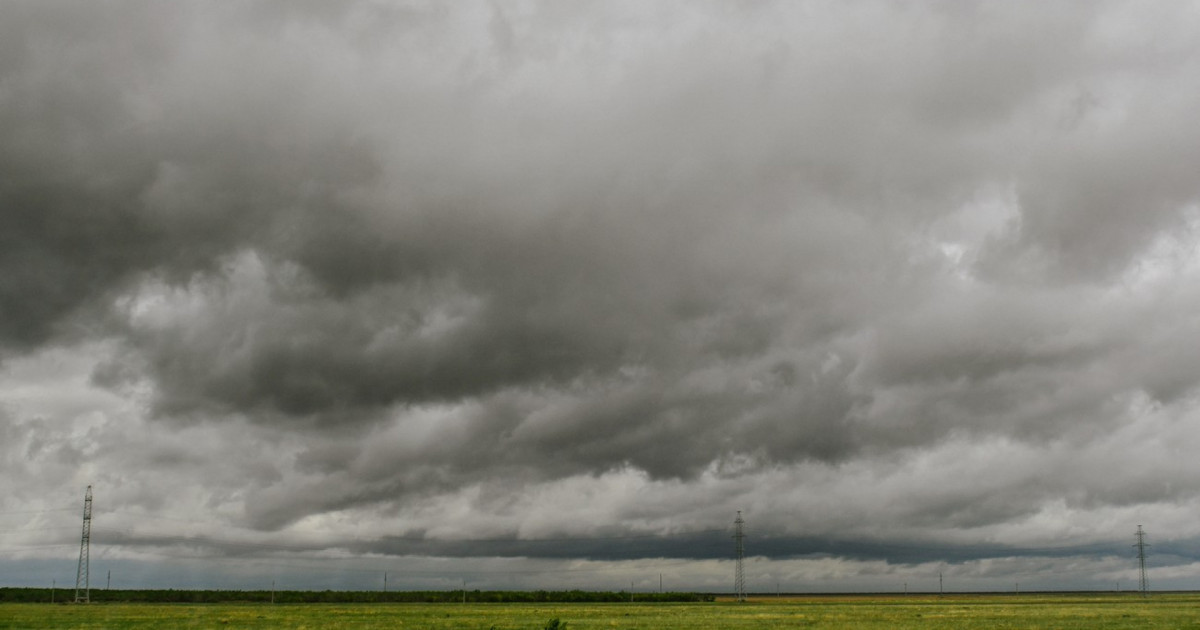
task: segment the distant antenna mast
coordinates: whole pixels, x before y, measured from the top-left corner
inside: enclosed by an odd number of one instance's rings
[[[1136,534],[1135,534],[1137,542],[1133,546],[1137,548],[1140,574],[1140,592],[1142,597],[1148,597],[1149,593],[1145,562],[1145,547],[1151,546],[1145,540],[1145,533],[1142,528],[1142,525],[1138,525]]]
[[[744,522],[739,509],[735,523],[735,532],[733,536],[735,543],[735,594],[738,601],[745,601],[746,597],[745,580],[743,559],[744,561]]]
[[[91,484],[86,488],[82,527],[81,545],[77,573],[75,596],[75,603],[90,603],[90,584],[89,580],[90,574],[89,564],[90,556],[90,530],[91,526],[93,494]]]

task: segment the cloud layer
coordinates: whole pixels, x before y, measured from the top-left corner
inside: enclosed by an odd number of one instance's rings
[[[206,4],[14,2],[0,8],[0,406],[6,512],[59,508],[92,482],[114,516],[203,518],[249,538],[271,532],[361,553],[474,555],[596,557],[605,540],[663,540],[656,553],[629,542],[602,559],[714,556],[686,548],[743,509],[776,559],[822,552],[900,562],[1027,555],[1040,547],[1084,547],[1130,536],[1138,523],[1180,544],[1200,535],[1189,517],[1200,497],[1195,459],[1200,295],[1200,53],[1196,4],[1018,3],[514,3],[462,6],[399,2]],[[171,526],[151,519],[121,526],[123,543],[157,545]]]

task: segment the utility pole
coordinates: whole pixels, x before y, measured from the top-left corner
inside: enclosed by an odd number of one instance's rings
[[[744,522],[739,509],[735,522],[735,532],[733,536],[735,543],[735,594],[737,601],[742,602],[746,600],[746,595],[744,569],[743,561],[744,559]]]
[[[1143,598],[1148,597],[1148,582],[1146,573],[1145,558],[1145,547],[1151,546],[1145,540],[1145,533],[1142,528],[1142,525],[1138,525],[1135,536],[1137,541],[1133,546],[1138,549],[1138,555],[1140,575],[1140,593]]]
[[[93,494],[91,484],[86,489],[84,505],[81,543],[76,582],[75,603],[90,603],[90,570],[89,566],[90,556],[90,530],[91,526]]]

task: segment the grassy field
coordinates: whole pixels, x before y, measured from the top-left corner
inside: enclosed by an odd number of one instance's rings
[[[0,604],[0,629],[78,628],[82,629],[247,628],[332,629],[453,628],[510,630],[546,628],[550,619],[562,620],[568,630],[609,628],[674,629],[852,628],[857,629],[977,629],[1028,628],[1067,629],[1150,628],[1200,628],[1200,594],[1157,594],[1146,601],[1134,595],[1036,595],[993,595],[818,597],[762,598],[743,603],[723,602],[692,604],[307,604],[285,605],[255,604],[167,605],[110,603],[86,605]]]

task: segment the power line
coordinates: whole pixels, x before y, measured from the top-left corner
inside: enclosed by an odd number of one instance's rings
[[[56,508],[52,509],[26,510],[12,510],[0,511],[0,516],[15,514],[35,514],[70,511],[73,511],[77,508]]]
[[[353,553],[362,553],[362,541],[322,541],[283,543],[217,537],[205,535],[174,535],[138,534],[131,528],[105,528],[109,547],[137,548],[175,546],[232,550],[246,550],[314,552],[343,549]],[[657,534],[628,534],[591,537],[519,538],[514,537],[486,538],[444,539],[424,537],[389,537],[375,542],[383,544],[401,542],[443,546],[487,544],[512,545],[543,544],[573,542],[587,543],[601,541],[642,540],[670,540],[669,536]],[[720,529],[687,531],[683,536],[693,538],[724,531]],[[397,555],[381,551],[373,551],[382,555]],[[373,553],[369,548],[365,553]]]
[[[696,536],[726,532],[724,527],[699,530],[689,530],[680,532],[627,534],[563,536],[521,538],[516,536],[503,536],[479,538],[436,538],[428,536],[389,536],[382,540],[388,541],[451,544],[507,543],[541,543],[652,539],[665,539],[675,536]],[[103,511],[105,515],[133,517],[142,520],[149,519],[182,522],[206,526],[209,530],[213,527],[224,527],[221,523],[196,521],[196,519],[185,519],[120,511]],[[346,543],[325,544],[325,548],[344,547]],[[242,528],[234,528],[243,531],[255,531]],[[129,532],[129,529],[120,531]]]
[[[395,560],[370,562],[371,566],[363,566],[364,558],[357,557],[294,557],[289,560],[264,558],[238,558],[223,556],[199,555],[188,555],[175,553],[151,552],[147,554],[159,558],[189,562],[236,563],[245,566],[267,567],[282,569],[299,569],[321,573],[352,573],[377,574],[394,564]],[[514,569],[510,568],[474,569],[465,571],[468,575],[479,576],[557,574],[595,574],[625,570],[621,567],[574,567],[561,568]],[[465,572],[460,569],[419,570],[405,569],[403,574],[413,576],[446,576],[448,572]],[[685,566],[690,562],[686,559],[652,563],[639,569],[648,571],[675,566]],[[637,562],[631,560],[615,562]]]
[[[963,559],[1010,557],[1076,555],[1121,556],[1120,547],[1111,543],[1097,542],[1078,545],[1046,546],[997,546],[993,547],[969,545],[965,547],[867,540],[830,540],[815,549],[806,538],[801,546],[807,549],[799,554],[830,554],[851,557],[875,557],[897,552],[936,555],[949,551],[969,553]],[[546,543],[694,538],[729,530],[720,528],[665,533],[614,534],[601,536],[558,536],[522,538],[515,535],[473,538],[442,538],[423,535],[387,536],[374,542],[400,542],[442,545],[472,544],[542,544]],[[284,543],[259,543],[207,536],[151,536],[146,542],[128,540],[129,546],[178,543],[182,542],[207,546],[253,546],[286,550],[313,550],[360,547],[363,541],[323,541]],[[163,520],[204,526],[207,531],[224,529],[231,534],[235,532],[261,533],[254,529],[231,527],[224,523],[116,510],[100,509],[98,513],[106,517],[130,517],[140,520]],[[132,528],[107,528],[103,530],[136,537]],[[61,511],[60,509],[24,511],[24,513],[37,513]],[[20,532],[27,529],[6,529],[0,533]],[[57,527],[38,527],[39,531]],[[902,559],[899,564],[914,564]],[[12,511],[8,514],[19,514],[23,511]],[[767,537],[766,542],[771,544],[772,538]]]
[[[433,550],[447,551],[457,558],[492,556],[489,547],[471,549],[470,545],[487,544],[510,545],[524,559],[564,560],[557,554],[544,558],[532,548],[540,544],[634,540],[660,540],[669,544],[668,555],[651,558],[645,556],[611,557],[596,562],[624,563],[651,560],[650,568],[677,565],[698,561],[720,560],[719,556],[687,556],[679,560],[672,560],[679,544],[703,543],[705,555],[718,550],[720,537],[707,535],[729,529],[711,529],[657,533],[629,533],[600,536],[553,536],[542,538],[519,538],[515,533],[499,537],[477,538],[435,538],[427,534],[387,537],[373,541],[353,540],[325,540],[278,542],[263,539],[269,535],[278,536],[280,532],[270,533],[213,522],[208,525],[196,521],[139,513],[100,509],[104,522],[128,522],[130,527],[100,527],[106,549],[127,549],[156,557],[195,561],[247,561],[262,567],[298,568],[339,573],[345,571],[369,573],[395,568],[399,558]],[[996,548],[992,551],[1016,558],[1029,554],[1075,553],[1110,557],[1107,544],[1093,543],[1086,545]],[[77,578],[80,599],[86,602],[90,594],[88,566],[90,555],[91,517],[89,485],[85,498],[84,532],[80,540],[80,563]],[[204,527],[208,531],[197,535],[157,535],[135,531],[142,528],[127,518],[185,522]],[[745,560],[745,522],[739,510],[735,522],[735,594],[740,598],[746,597]],[[469,572],[478,575],[565,573],[605,573],[622,569],[616,566],[582,568],[490,569]],[[67,547],[71,544],[53,542],[57,536],[38,537],[27,544],[0,545],[0,554],[6,555],[39,549]],[[866,542],[866,548],[876,550],[945,551],[944,547],[897,543]],[[1138,525],[1138,548],[1143,594],[1148,596],[1148,580],[1145,574],[1146,534]],[[190,547],[197,555],[169,553],[168,547]],[[443,575],[444,570],[413,571],[414,575]],[[828,549],[836,555],[846,543],[833,542]],[[61,511],[54,509],[8,512],[34,514]],[[1114,562],[1123,554],[1115,544],[1111,553]],[[389,542],[418,544],[410,549],[408,545],[388,547]],[[1051,574],[1073,574],[1061,568]],[[646,545],[637,545],[635,551],[646,552]],[[0,534],[29,530],[0,530]],[[776,559],[798,559],[799,555]],[[328,566],[331,561],[342,566]],[[375,543],[384,547],[372,549]]]
[[[21,553],[31,549],[45,549],[52,548],[73,547],[75,543],[69,542],[63,543],[44,544],[30,545],[23,545],[15,547],[0,547],[0,552],[7,553]]]
[[[0,529],[0,534],[18,533],[34,531],[62,530],[65,529],[74,529],[74,524],[69,526],[48,526],[50,527],[43,526],[14,529]]]

